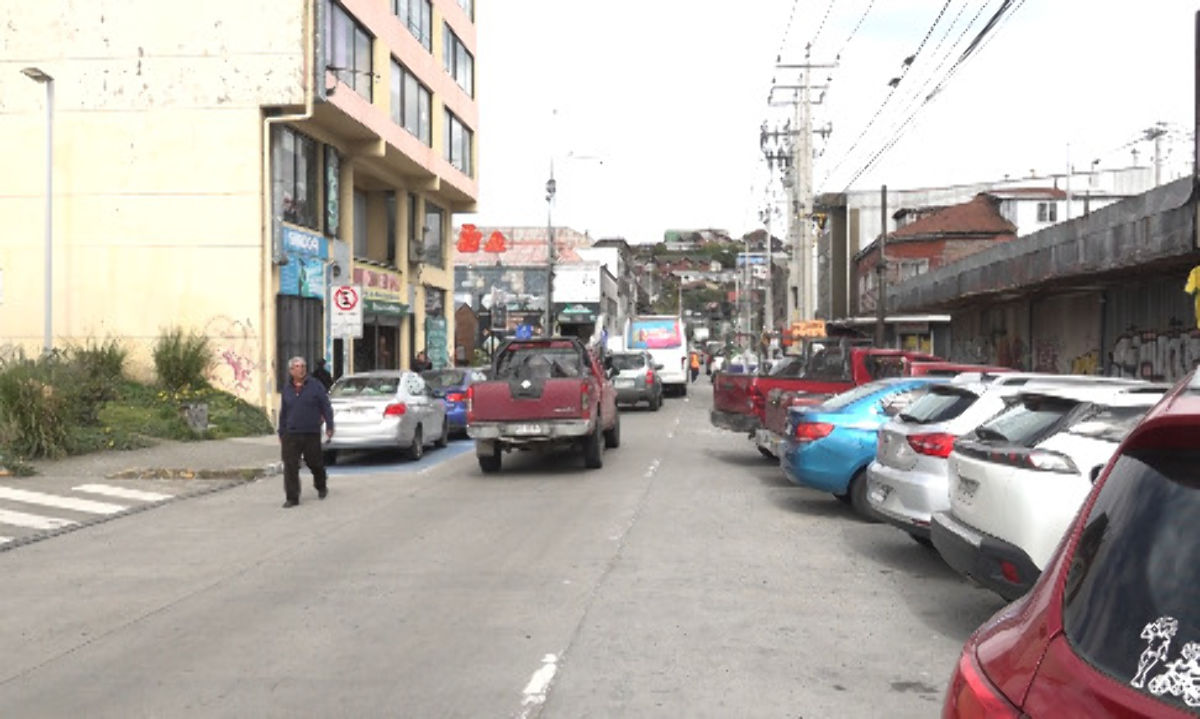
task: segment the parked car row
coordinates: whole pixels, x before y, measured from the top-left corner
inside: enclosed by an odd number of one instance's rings
[[[996,373],[985,371],[876,379],[817,402],[787,407],[784,434],[770,447],[791,483],[832,493],[869,520],[887,522],[937,551],[952,569],[1014,602],[977,631],[966,644],[946,696],[944,716],[1183,716],[1200,708],[1200,544],[1200,379],[1191,377],[1173,388],[1140,380],[1025,373]]]

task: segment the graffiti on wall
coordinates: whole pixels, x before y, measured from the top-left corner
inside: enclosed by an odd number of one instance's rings
[[[1178,326],[1165,331],[1130,329],[1115,339],[1109,356],[1110,364],[1109,374],[1113,376],[1135,378],[1161,382],[1176,382],[1200,364],[1200,330],[1185,331]]]
[[[1017,370],[1026,370],[1029,365],[1028,349],[1020,337],[1011,337],[1005,332],[998,332],[989,337],[975,338],[952,341],[951,360],[959,362],[1007,367]]]
[[[238,320],[220,314],[210,319],[205,327],[204,333],[213,341],[218,360],[212,372],[212,380],[214,385],[233,394],[244,394],[250,392],[254,384],[254,374],[260,369],[261,361],[259,354],[259,339],[250,319]]]

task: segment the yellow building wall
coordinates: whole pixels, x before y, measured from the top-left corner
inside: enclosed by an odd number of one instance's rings
[[[115,337],[131,350],[131,372],[146,377],[152,373],[148,350],[164,328],[178,326],[210,336],[216,355],[213,383],[266,407],[273,392],[274,291],[264,225],[263,126],[260,105],[303,103],[305,72],[305,2],[207,0],[184,13],[161,0],[124,0],[117,4],[54,1],[2,4],[0,13],[7,44],[0,46],[0,153],[7,167],[0,175],[0,214],[7,224],[0,245],[4,290],[0,303],[0,346],[36,349],[41,346],[43,279],[44,88],[21,75],[20,67],[37,66],[54,77],[54,215],[53,332],[56,345]]]

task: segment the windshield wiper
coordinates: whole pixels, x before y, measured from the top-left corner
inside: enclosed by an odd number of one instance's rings
[[[1005,442],[1010,440],[1003,434],[993,429],[985,427],[980,427],[975,430],[975,434],[979,439],[988,440],[997,440]]]

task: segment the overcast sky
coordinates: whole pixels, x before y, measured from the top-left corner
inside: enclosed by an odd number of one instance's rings
[[[781,123],[791,111],[766,105],[771,81],[794,85],[797,76],[773,68],[782,43],[783,62],[803,62],[804,46],[815,37],[811,60],[824,63],[841,53],[830,88],[814,115],[815,125],[833,125],[829,141],[818,140],[814,177],[817,191],[841,191],[900,126],[1005,0],[607,0],[481,0],[477,7],[480,213],[454,219],[484,225],[544,225],[548,219],[544,191],[552,157],[559,188],[553,211],[554,224],[637,242],[658,241],[667,228],[719,227],[738,235],[755,227],[768,175],[759,148],[759,127],[766,118]],[[1013,7],[976,53],[960,65],[939,94],[921,109],[894,147],[852,183],[854,189],[933,186],[1055,172],[1101,160],[1100,167],[1128,166],[1138,148],[1142,165],[1150,161],[1151,143],[1128,144],[1161,120],[1181,139],[1194,122],[1194,0],[1014,0]],[[1175,166],[1189,167],[1191,148],[1182,140],[1167,144]],[[918,53],[885,106],[890,80],[901,75],[903,59]],[[883,110],[865,135],[868,121],[882,105]]]

